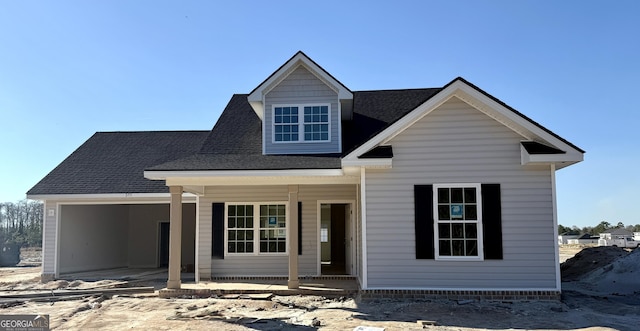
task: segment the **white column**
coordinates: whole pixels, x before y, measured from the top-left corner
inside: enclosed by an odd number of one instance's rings
[[[288,234],[289,242],[289,268],[288,289],[295,289],[299,288],[298,269],[298,240],[301,240],[298,237],[298,185],[289,185],[289,206],[288,210],[289,218],[289,230]]]
[[[170,189],[171,196],[170,209],[170,227],[169,250],[169,268],[167,286],[168,289],[181,289],[181,276],[180,272],[181,266],[181,247],[182,225],[182,196],[183,190],[182,186],[171,186]]]

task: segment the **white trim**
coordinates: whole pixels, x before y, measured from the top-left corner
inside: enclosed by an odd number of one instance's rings
[[[331,119],[332,107],[330,103],[291,103],[289,104],[272,104],[271,109],[271,143],[276,145],[283,144],[301,144],[308,143],[312,144],[323,143],[331,143],[332,130]],[[327,123],[328,127],[328,140],[305,140],[304,135],[305,134],[304,125],[307,124],[304,120],[304,107],[327,107],[327,113],[328,119]],[[275,123],[275,108],[283,108],[285,107],[294,107],[298,108],[298,122],[294,123],[298,126],[298,140],[282,141],[276,141],[275,136],[276,134],[275,129],[276,125],[295,125],[292,123]]]
[[[200,245],[201,245],[200,235],[201,230],[200,227],[201,226],[200,221],[200,211],[201,199],[199,196],[196,198],[195,211],[195,232],[194,267],[194,278],[195,283],[200,283],[200,262],[199,253],[201,249]],[[208,256],[210,262],[212,257],[211,250],[210,248]],[[211,245],[213,240],[211,235]]]
[[[359,177],[353,176],[336,176],[332,177],[213,177],[191,178],[170,178],[166,179],[167,185],[177,185],[185,187],[192,185],[217,186],[251,186],[274,185],[282,185],[282,183],[287,183],[287,185],[318,185],[341,184],[355,184],[359,183]]]
[[[168,178],[185,178],[192,177],[194,178],[211,177],[291,177],[301,176],[308,177],[320,177],[341,176],[345,175],[342,169],[284,169],[282,170],[198,170],[190,171],[186,170],[180,171],[144,171],[144,177],[153,180],[164,180]]]
[[[367,233],[366,210],[366,169],[362,167],[361,171],[360,190],[361,194],[360,198],[361,208],[362,235],[362,283],[361,285],[362,289],[368,289],[368,268],[367,259],[368,261],[367,252]]]
[[[28,199],[37,200],[76,200],[80,203],[84,200],[103,200],[101,201],[90,201],[86,203],[105,204],[111,203],[128,204],[135,204],[142,203],[146,204],[163,203],[170,203],[170,193],[108,193],[106,194],[68,194],[30,195],[27,196]],[[186,192],[182,194],[183,201],[195,202],[196,195]]]
[[[259,256],[288,256],[292,250],[289,246],[290,239],[288,235],[286,235],[285,248],[285,252],[268,253],[260,253],[260,205],[285,205],[285,233],[288,234],[290,225],[289,205],[288,201],[272,201],[250,202],[239,202],[231,201],[229,202],[225,202],[224,219],[224,257],[236,257]],[[228,253],[228,206],[237,206],[239,205],[252,205],[254,208],[253,222],[254,240],[253,238],[254,246],[254,251],[251,253]],[[297,247],[294,252],[297,254]]]
[[[563,154],[530,154],[521,144],[521,164],[526,165],[555,164],[558,169],[583,161],[583,155],[580,153],[575,153],[571,154],[567,153]]]
[[[484,261],[483,225],[482,212],[482,200],[481,183],[434,183],[432,187],[433,220],[434,245],[435,260],[440,261]],[[438,188],[470,188],[472,187],[476,189],[476,201],[477,219],[469,221],[461,220],[457,223],[467,223],[476,224],[477,233],[478,255],[476,256],[441,256],[439,253],[439,230],[438,226],[440,222],[438,215]],[[442,222],[444,223],[452,223],[457,222],[454,220],[447,221]]]
[[[60,232],[61,212],[62,208],[61,203],[56,203],[55,229],[55,243],[54,266],[54,274],[57,279],[60,275],[59,272],[60,268],[59,267],[60,255],[59,257],[60,251]]]
[[[558,238],[558,228],[557,209],[556,184],[555,165],[551,163],[550,167],[551,177],[552,199],[553,212],[552,213],[553,217],[554,245],[554,250],[556,281],[556,289],[561,291],[561,275],[559,257],[559,242],[554,238]]]
[[[266,129],[266,122],[264,119],[264,106],[266,103],[265,95],[262,95],[262,101],[260,102],[250,102],[251,105],[254,110],[258,115],[261,121],[262,133],[261,137],[262,143],[262,154],[266,156],[266,145],[267,145],[265,137]],[[273,106],[272,109],[273,111]]]
[[[357,257],[355,248],[357,240],[353,241],[353,237],[356,235],[355,230],[355,221],[353,211],[356,207],[355,200],[350,200],[347,199],[343,200],[316,200],[317,216],[316,215],[317,230],[317,243],[318,247],[317,254],[317,275],[322,277],[321,268],[321,244],[322,244],[320,235],[321,227],[321,205],[326,204],[330,205],[335,204],[340,204],[349,205],[350,210],[351,212],[348,219],[344,220],[349,222],[351,239],[350,250],[351,260],[352,266],[345,266],[346,275],[353,276],[357,276],[357,272],[355,272],[355,266],[357,263]],[[347,234],[345,231],[345,237]]]
[[[348,160],[343,159],[341,163],[343,167],[353,167],[351,166],[363,167],[373,169],[388,169],[392,168],[392,158],[361,158]]]

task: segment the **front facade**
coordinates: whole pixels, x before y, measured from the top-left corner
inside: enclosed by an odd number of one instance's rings
[[[30,198],[45,200],[43,276],[50,278],[72,271],[121,267],[169,267],[168,288],[181,288],[181,270],[193,269],[197,281],[226,277],[287,277],[290,288],[298,288],[299,278],[335,275],[355,277],[365,292],[422,291],[541,292],[560,293],[554,171],[583,160],[583,151],[460,77],[441,88],[352,92],[300,51],[250,93],[234,95],[211,132],[97,133],[28,193]],[[108,158],[93,151],[115,144],[121,148]],[[109,248],[111,240],[118,240],[117,249]]]

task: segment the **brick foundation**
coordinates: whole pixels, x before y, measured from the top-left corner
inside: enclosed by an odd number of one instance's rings
[[[561,291],[487,291],[479,290],[467,291],[445,290],[359,290],[359,298],[363,300],[386,298],[430,299],[470,300],[511,301],[560,301]]]

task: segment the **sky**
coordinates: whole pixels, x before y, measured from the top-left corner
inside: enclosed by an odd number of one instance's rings
[[[559,223],[566,226],[594,226],[600,222],[640,224],[640,214],[631,207],[638,202],[640,156],[638,152],[640,47],[640,2],[634,0],[610,1],[230,1],[31,1],[0,0],[0,202],[18,202],[36,183],[97,131],[184,130],[210,130],[233,93],[248,93],[300,49],[354,92],[362,90],[441,87],[459,75],[586,151],[585,161],[556,172]]]

